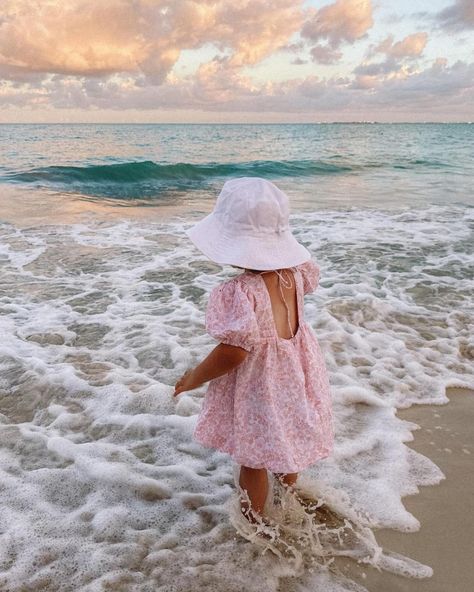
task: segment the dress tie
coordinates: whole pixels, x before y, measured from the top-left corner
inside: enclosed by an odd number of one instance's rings
[[[260,272],[261,274],[266,273],[271,273],[275,272],[278,276],[278,284],[281,295],[287,311],[287,316],[288,324],[292,338],[295,337],[291,326],[289,308],[282,290],[281,281],[286,288],[291,288],[293,285],[293,280],[290,276],[290,279],[285,278],[282,273],[277,270],[271,270],[267,271]]]

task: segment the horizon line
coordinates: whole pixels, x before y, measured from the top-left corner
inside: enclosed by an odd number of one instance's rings
[[[312,124],[316,125],[335,124],[431,124],[473,124],[472,120],[460,121],[388,121],[366,120],[359,120],[341,121],[336,120],[332,121],[311,121],[303,122],[299,121],[291,122],[223,122],[219,121],[201,122],[141,122],[128,121],[116,122],[67,121],[50,121],[4,122],[0,121],[0,125],[305,125]]]

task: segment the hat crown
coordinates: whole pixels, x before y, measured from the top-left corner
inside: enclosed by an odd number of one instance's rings
[[[260,234],[279,233],[289,229],[289,200],[286,194],[269,181],[259,177],[241,177],[226,181],[216,201],[214,212],[228,232],[235,233],[256,232]]]
[[[296,266],[310,259],[312,254],[297,241],[289,227],[289,200],[285,193],[279,189],[272,183],[259,177],[241,177],[226,181],[219,194],[213,211],[186,231],[193,242],[206,256],[217,263],[228,264],[247,269],[262,270],[270,270]]]

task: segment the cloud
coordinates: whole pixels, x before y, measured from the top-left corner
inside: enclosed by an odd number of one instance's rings
[[[323,46],[317,45],[311,48],[310,53],[313,61],[318,63],[325,64],[332,64],[338,62],[342,56],[342,52],[335,50],[328,46]]]
[[[229,63],[238,66],[255,64],[286,43],[295,32],[299,31],[302,25],[304,16],[301,2],[294,0],[241,0],[237,2],[233,0],[220,1],[220,8],[216,19],[217,25],[215,29],[207,32],[207,36],[224,47],[229,47],[234,50]],[[192,27],[192,22],[188,25]]]
[[[362,64],[356,67],[352,72],[357,75],[376,76],[381,76],[389,74],[391,72],[396,71],[400,69],[400,65],[398,61],[393,59],[388,59],[384,61],[376,63]]]
[[[98,75],[110,74],[116,71],[133,71],[149,57],[150,49],[148,40],[150,24],[145,24],[141,28],[130,3],[115,1],[100,3],[75,0],[68,2],[53,1],[32,3],[27,0],[7,1],[2,8],[2,22],[0,28],[0,60],[3,72],[21,74],[31,72]],[[161,59],[164,67],[170,56],[163,55]]]
[[[450,67],[445,58],[437,58],[429,68],[419,71],[409,68],[389,75],[379,74],[361,74],[354,79],[348,76],[341,76],[324,79],[316,75],[275,82],[258,82],[240,72],[238,68],[229,68],[225,60],[215,60],[199,68],[198,75],[180,79],[172,77],[158,88],[148,85],[136,85],[134,77],[119,75],[106,79],[97,78],[86,80],[75,77],[58,75],[51,75],[41,89],[0,87],[0,103],[4,105],[17,105],[19,96],[21,104],[44,106],[63,109],[114,110],[119,113],[129,110],[197,110],[210,113],[285,113],[291,115],[311,114],[319,119],[340,120],[345,118],[391,120],[396,113],[403,120],[437,116],[441,119],[465,118],[474,119],[471,97],[474,90],[474,65],[458,61]]]
[[[0,27],[0,72],[7,78],[21,78],[30,73],[52,73],[94,77],[106,77],[118,72],[144,74],[151,83],[160,85],[178,60],[182,49],[195,49],[212,43],[220,52],[229,52],[231,64],[237,66],[256,64],[290,39],[303,23],[302,3],[294,0],[241,0],[238,4],[232,0],[108,0],[101,2],[94,0],[52,0],[34,3],[29,0],[3,0]]]
[[[390,35],[374,49],[373,53],[383,53],[394,58],[403,58],[407,57],[412,58],[420,56],[425,48],[428,38],[428,34],[425,32],[420,32],[406,36],[403,40],[393,43],[393,35]]]
[[[405,78],[417,70],[415,66],[407,64],[407,61],[412,61],[421,56],[426,45],[428,37],[427,32],[421,32],[406,36],[403,40],[394,43],[393,35],[390,35],[378,45],[370,47],[367,53],[368,58],[378,54],[385,54],[385,60],[381,62],[364,62],[352,70],[356,77],[353,83],[353,88],[373,88],[378,85],[382,78]]]
[[[278,49],[283,51],[296,52],[297,52],[304,49],[305,48],[305,44],[301,39],[301,41],[285,44],[279,47]]]
[[[473,115],[471,96],[474,91],[474,65],[459,61],[448,67],[445,58],[437,58],[430,67],[402,78],[393,78],[384,82],[380,91],[371,97],[371,104],[391,104],[393,108],[412,108],[422,113],[425,108],[425,115],[438,111],[444,111],[449,116],[451,107],[462,105],[466,113]]]
[[[297,57],[291,61],[291,64],[294,65],[302,65],[307,63],[307,60],[305,60],[299,57]]]
[[[416,70],[412,65],[388,75],[375,76],[364,80],[360,76],[357,85],[351,77],[335,77],[324,79],[317,76],[310,76],[273,83],[256,83],[243,77],[230,79],[222,75],[217,78],[225,87],[225,94],[216,95],[212,88],[216,84],[215,73],[203,78],[199,87],[191,81],[183,94],[190,103],[196,106],[196,95],[207,89],[205,109],[213,111],[229,111],[305,113],[314,113],[327,118],[337,119],[346,113],[365,114],[365,118],[388,120],[392,112],[400,112],[407,121],[415,116],[429,119],[429,114],[441,113],[443,118],[452,118],[455,113],[462,113],[464,117],[474,118],[471,96],[474,91],[474,65],[459,61],[449,67],[445,58],[438,58],[425,70]],[[182,87],[178,84],[175,94],[177,102],[182,92]]]
[[[455,0],[455,2],[451,5],[437,13],[436,18],[441,25],[441,26],[451,30],[465,30],[474,28],[474,4],[472,0]]]
[[[338,49],[343,43],[353,43],[365,36],[367,32],[373,25],[371,0],[336,0],[336,2],[319,9],[311,9],[309,18],[305,21],[301,30],[301,37],[313,43],[318,42],[310,50],[311,57],[314,62],[322,64],[333,64],[338,62],[343,55]],[[319,42],[324,41],[324,46]]]
[[[365,61],[351,71],[341,66],[339,75],[322,79],[318,66],[296,67],[311,61],[317,64],[333,64],[341,61],[343,48],[364,38],[373,25],[372,4],[369,0],[338,0],[318,10],[305,8],[303,0],[118,0],[45,0],[39,3],[28,0],[3,0],[0,21],[0,104],[7,109],[65,112],[76,109],[81,113],[111,111],[124,119],[131,110],[154,113],[158,111],[224,113],[263,114],[312,114],[320,119],[369,118],[390,119],[390,113],[408,114],[406,119],[433,113],[474,119],[472,102],[474,65],[459,61],[449,67],[447,58],[440,57],[423,69],[420,65],[428,40],[427,32],[412,33],[397,41],[392,34],[367,49]],[[194,70],[174,68],[183,50],[197,50],[204,47],[207,61],[194,66]],[[275,73],[275,64],[280,67],[274,80],[265,78],[261,66],[252,72],[252,66],[282,50],[289,53],[275,58],[269,71]],[[446,8],[443,23],[455,22]],[[470,7],[459,1],[450,8]],[[372,58],[383,60],[373,64]]]
[[[301,36],[313,41],[327,40],[329,46],[333,48],[337,48],[344,42],[352,43],[364,36],[374,23],[372,15],[372,5],[371,0],[336,0],[336,2],[320,9],[311,11],[311,16],[304,24],[301,31]]]

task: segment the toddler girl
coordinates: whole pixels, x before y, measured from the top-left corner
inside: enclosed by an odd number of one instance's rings
[[[314,291],[319,282],[319,267],[312,261],[309,251],[296,240],[289,227],[289,201],[287,196],[272,183],[259,177],[241,177],[225,182],[212,212],[186,232],[196,246],[212,261],[244,269],[242,273],[214,287],[210,294],[205,317],[206,331],[220,342],[198,366],[185,372],[175,385],[174,396],[210,381],[193,435],[203,445],[229,453],[240,466],[239,486],[247,492],[249,503],[241,498],[241,509],[251,523],[260,521],[268,492],[268,469],[287,487],[293,486],[300,471],[331,453],[333,445],[332,410],[329,384],[326,367],[318,341],[312,329],[304,320],[304,295]]]

